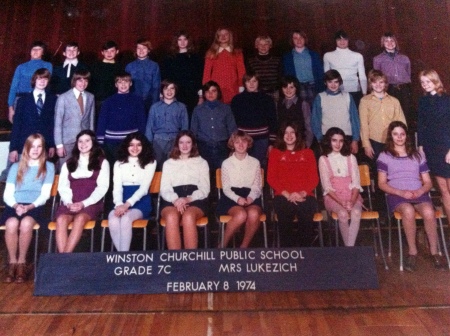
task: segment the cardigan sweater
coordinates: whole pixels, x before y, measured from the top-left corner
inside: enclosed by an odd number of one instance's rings
[[[99,143],[119,144],[127,135],[138,131],[144,134],[145,130],[145,110],[143,101],[137,96],[131,93],[121,94],[117,93],[104,101],[101,108],[98,121],[97,132],[97,136]]]

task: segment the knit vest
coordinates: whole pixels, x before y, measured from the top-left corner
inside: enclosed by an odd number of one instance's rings
[[[322,115],[322,134],[325,134],[328,129],[332,127],[338,127],[342,129],[347,136],[352,136],[352,131],[350,119],[350,97],[348,92],[342,92],[336,95],[330,95],[325,92],[319,94],[321,99]]]

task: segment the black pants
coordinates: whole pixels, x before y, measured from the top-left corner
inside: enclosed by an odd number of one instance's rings
[[[315,236],[314,232],[315,224],[313,221],[314,215],[317,211],[318,207],[317,200],[311,196],[307,196],[305,202],[297,202],[297,204],[290,202],[283,196],[275,196],[273,202],[274,208],[278,218],[280,238],[280,246],[285,247],[302,246],[306,247],[310,246]],[[297,226],[298,230],[298,234],[295,236],[293,230]],[[295,217],[299,221],[293,223]]]

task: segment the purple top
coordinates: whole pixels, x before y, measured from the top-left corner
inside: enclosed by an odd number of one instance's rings
[[[421,174],[428,173],[429,169],[424,155],[421,155],[420,161],[414,158],[404,157],[393,157],[390,153],[382,152],[377,159],[377,167],[379,172],[384,172],[387,176],[387,181],[388,185],[394,188],[402,190],[416,190],[422,187]],[[388,194],[387,197],[389,209],[392,213],[399,204],[407,202],[410,203],[414,203],[431,202],[429,195],[426,193],[418,198],[412,200],[403,198],[399,196]]]
[[[394,57],[390,57],[386,51],[374,57],[373,62],[373,67],[374,69],[382,71],[387,77],[389,84],[397,85],[398,84],[411,83],[411,66],[409,58],[405,55],[396,52]]]

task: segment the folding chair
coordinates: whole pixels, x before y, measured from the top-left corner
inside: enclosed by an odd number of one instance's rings
[[[225,225],[230,221],[232,217],[228,215],[223,215],[219,217],[220,229],[220,236],[219,240],[220,244],[220,248],[224,248],[224,237]],[[267,227],[266,223],[267,217],[265,213],[260,214],[260,221],[263,225],[264,243],[264,247],[268,248],[267,231]],[[222,185],[221,174],[221,170],[219,167],[216,171],[216,186],[218,193],[218,198],[220,201],[221,195]],[[261,179],[262,183],[261,188],[262,190],[264,187],[264,169],[261,168]],[[262,191],[261,196],[262,207],[264,210],[264,197]]]
[[[367,195],[369,206],[368,210],[362,212],[361,217],[361,221],[366,220],[371,221],[372,225],[372,229],[374,229],[373,222],[375,221],[377,225],[376,228],[377,231],[381,254],[383,261],[385,269],[388,270],[389,268],[386,261],[382,240],[381,233],[381,229],[379,219],[379,215],[378,211],[373,211],[372,199],[371,190],[370,191],[371,185],[369,165],[363,164],[363,165],[359,165],[360,181],[361,186],[365,191]],[[339,246],[338,217],[336,213],[331,213],[332,217],[334,221],[335,225],[336,246]],[[378,255],[375,230],[373,233],[373,239],[375,254],[375,256],[379,256]]]
[[[143,229],[143,251],[147,250],[146,249],[147,235],[147,226],[151,219],[139,219],[132,222],[132,229]],[[159,194],[161,179],[161,172],[155,172],[149,189],[149,194]],[[101,223],[102,230],[101,251],[102,252],[104,251],[105,233],[107,227],[108,229],[108,220],[104,219]],[[111,239],[111,251],[113,251],[114,246]]]

